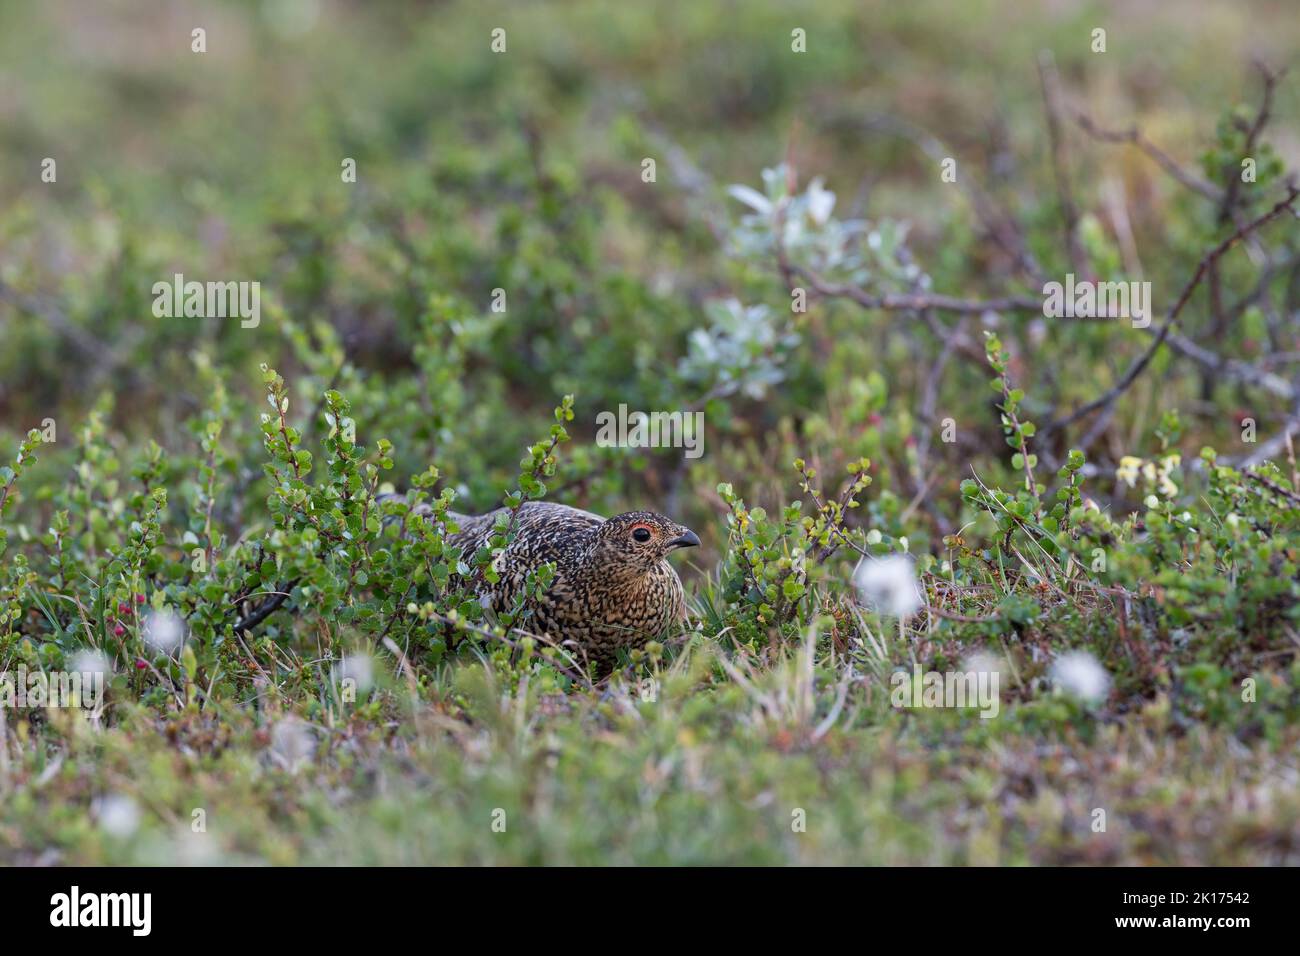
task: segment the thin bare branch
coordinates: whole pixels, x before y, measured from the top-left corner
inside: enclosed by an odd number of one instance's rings
[[[1285,73],[1285,69],[1275,72],[1262,63],[1257,61],[1256,66],[1262,76],[1263,92],[1261,104],[1254,120],[1248,131],[1242,153],[1244,158],[1251,156],[1258,138],[1271,118],[1271,111],[1277,84]],[[1236,209],[1242,179],[1235,168],[1227,171],[1227,186],[1220,204],[1219,215],[1219,222],[1224,223],[1231,219]]]
[[[1088,270],[1088,256],[1080,240],[1078,228],[1079,218],[1078,208],[1074,200],[1071,185],[1069,167],[1060,117],[1063,111],[1059,77],[1054,58],[1049,50],[1044,50],[1039,53],[1038,64],[1040,83],[1046,112],[1053,169],[1062,215],[1066,246],[1070,262],[1076,271],[1083,273]]]
[[[1074,116],[1076,124],[1093,138],[1110,143],[1127,143],[1135,146],[1158,164],[1173,178],[1187,188],[1217,203],[1222,197],[1222,191],[1211,183],[1185,170],[1167,153],[1149,140],[1136,125],[1126,130],[1109,130],[1101,128],[1084,112],[1076,110]]]
[[[1284,212],[1295,212],[1294,203],[1300,193],[1292,183],[1287,196],[1262,215],[1240,227],[1203,257],[1193,275],[1168,313],[1149,348],[1131,364],[1128,370],[1107,392],[1071,413],[1046,425],[1040,431],[1051,432],[1067,426],[1092,413],[1108,406],[1133,384],[1146,368],[1160,347],[1171,333],[1180,313],[1211,266],[1238,242]]]

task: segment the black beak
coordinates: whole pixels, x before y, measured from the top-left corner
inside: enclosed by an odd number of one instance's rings
[[[695,547],[700,545],[700,540],[696,534],[688,529],[683,529],[684,533],[678,537],[667,542],[668,547],[671,551],[678,548],[691,547]]]

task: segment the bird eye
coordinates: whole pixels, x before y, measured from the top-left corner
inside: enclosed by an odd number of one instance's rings
[[[651,537],[651,533],[648,528],[641,526],[633,529],[632,536],[636,541],[643,543],[649,541]]]

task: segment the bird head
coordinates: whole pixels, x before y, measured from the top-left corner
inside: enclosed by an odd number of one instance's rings
[[[635,511],[614,516],[606,520],[597,530],[594,553],[597,560],[612,570],[621,566],[647,572],[676,549],[699,546],[700,540],[693,531],[657,513],[645,511]]]

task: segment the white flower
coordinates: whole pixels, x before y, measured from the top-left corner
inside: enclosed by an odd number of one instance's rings
[[[1072,651],[1058,657],[1053,663],[1050,674],[1052,682],[1060,689],[1087,702],[1099,702],[1105,698],[1109,690],[1110,678],[1104,667],[1087,651]]]
[[[864,559],[855,571],[853,582],[863,603],[882,613],[897,617],[908,617],[922,607],[923,602],[912,561],[900,555],[894,555],[879,559]]]
[[[829,191],[824,188],[822,179],[819,177],[812,180],[806,192],[809,215],[816,224],[823,225],[827,222],[835,205],[836,198],[834,193]]]
[[[1139,471],[1142,465],[1142,459],[1134,456],[1123,456],[1116,471],[1117,479],[1126,483],[1131,487],[1135,486]]]
[[[141,815],[138,805],[131,797],[120,794],[110,794],[93,801],[92,809],[100,827],[109,834],[116,837],[127,837],[133,834],[138,827]]]
[[[147,645],[160,653],[169,654],[182,643],[185,630],[184,623],[180,616],[170,609],[159,612],[150,612],[145,615],[142,632],[142,638]]]

